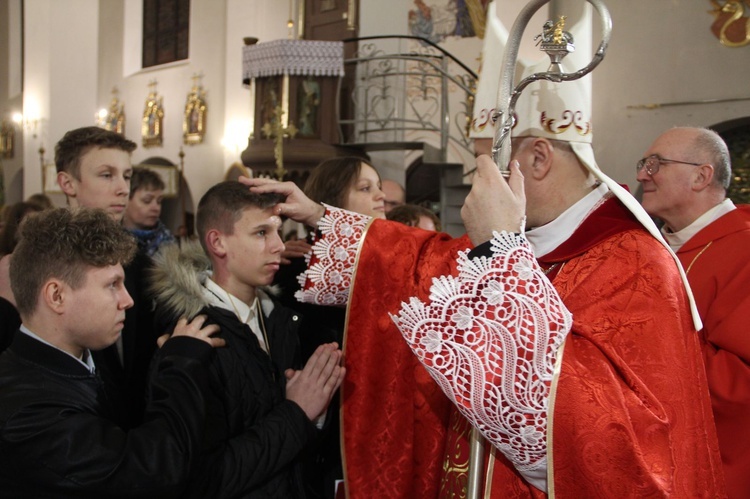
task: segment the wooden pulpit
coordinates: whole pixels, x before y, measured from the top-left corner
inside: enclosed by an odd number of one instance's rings
[[[278,178],[281,172],[284,179],[303,185],[309,171],[322,160],[343,154],[335,145],[340,142],[337,115],[338,85],[344,74],[343,43],[334,41],[294,40],[276,40],[268,42],[243,46],[243,83],[249,87],[254,96],[254,126],[246,149],[241,154],[242,162],[257,176],[267,176]],[[279,153],[283,154],[283,163],[277,164]]]

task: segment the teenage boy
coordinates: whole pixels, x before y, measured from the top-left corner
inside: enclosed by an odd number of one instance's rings
[[[113,344],[122,331],[126,310],[134,304],[124,287],[123,267],[135,252],[135,241],[123,235],[120,225],[98,209],[57,209],[31,216],[21,228],[21,238],[10,264],[12,288],[23,323],[8,350],[0,356],[0,488],[4,497],[167,497],[181,495],[194,457],[199,449],[205,421],[206,365],[211,355],[211,346],[221,346],[224,340],[209,337],[219,329],[214,325],[201,328],[205,318],[180,322],[171,338],[165,344],[151,384],[153,396],[146,409],[148,423],[127,432],[114,421],[115,415],[90,352]]]
[[[70,207],[86,207],[103,209],[116,221],[121,221],[128,201],[130,179],[132,172],[130,157],[132,151],[137,147],[135,143],[116,133],[96,127],[85,127],[69,131],[55,146],[55,158],[57,173],[57,182],[65,194]],[[5,257],[0,264],[0,308],[3,318],[9,317],[0,324],[1,335],[8,345],[19,324],[20,320],[15,309],[15,300],[12,293],[8,273],[10,257]],[[130,328],[126,326],[125,336],[130,336]],[[133,294],[133,289],[127,285],[129,293]],[[128,312],[129,324],[132,313]],[[116,360],[117,355],[113,355],[111,360]],[[117,369],[122,370],[122,363]]]
[[[169,318],[192,317],[199,313],[207,315],[209,321],[218,324],[228,347],[217,351],[210,367],[210,381],[213,397],[208,402],[207,432],[201,457],[192,474],[188,494],[194,497],[296,498],[305,496],[301,466],[303,450],[318,436],[314,422],[324,413],[344,374],[344,368],[340,366],[341,352],[335,343],[321,345],[300,371],[289,369],[298,366],[300,317],[271,298],[261,287],[270,285],[278,268],[284,246],[278,233],[282,221],[271,211],[280,198],[275,195],[256,195],[237,182],[223,182],[211,188],[200,201],[197,212],[197,228],[205,254],[196,243],[167,247],[156,255],[153,279],[158,314]]]
[[[55,147],[55,157],[58,184],[66,196],[71,208],[80,207],[97,208],[106,211],[117,223],[122,222],[129,200],[132,173],[131,154],[137,145],[119,134],[96,127],[84,127],[68,131]],[[145,385],[150,361],[156,349],[156,339],[161,332],[155,331],[151,299],[145,294],[146,282],[145,274],[150,266],[150,258],[140,250],[125,268],[125,286],[135,303],[126,313],[125,327],[119,340],[110,347],[95,353],[95,359],[105,379],[115,390],[123,416],[123,424],[133,426],[141,423],[145,404]]]

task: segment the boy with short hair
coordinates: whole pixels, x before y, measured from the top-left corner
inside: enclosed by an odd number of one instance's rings
[[[57,209],[30,216],[21,227],[21,238],[10,264],[13,291],[23,322],[9,349],[0,356],[0,490],[9,497],[167,497],[181,494],[191,465],[199,448],[205,420],[206,363],[211,355],[211,346],[221,346],[224,340],[209,337],[219,329],[215,325],[202,328],[203,318],[188,324],[183,320],[165,345],[151,385],[153,397],[147,408],[148,423],[127,432],[114,422],[115,415],[90,352],[114,344],[123,327],[126,310],[134,304],[124,287],[123,266],[135,253],[135,242],[123,234],[120,225],[100,210],[76,209]]]
[[[93,126],[69,130],[55,146],[55,158],[58,184],[65,194],[71,209],[80,206],[105,210],[118,223],[122,222],[129,200],[132,173],[131,154],[137,145],[120,134]],[[123,424],[133,426],[141,423],[145,404],[145,388],[149,364],[156,349],[156,340],[161,332],[155,330],[151,299],[146,294],[146,273],[151,263],[149,257],[140,250],[125,268],[125,287],[133,299],[135,305],[127,310],[125,325],[121,336],[115,344],[94,354],[103,377],[113,388],[123,413]]]
[[[103,209],[116,221],[121,221],[127,204],[131,173],[130,154],[137,147],[135,143],[116,133],[92,126],[71,130],[55,145],[55,159],[58,184],[66,196],[70,207],[82,206]],[[7,272],[9,259],[5,258],[5,262],[0,262],[0,316],[5,324],[0,324],[0,338],[2,343],[10,343],[19,322]],[[138,384],[142,393],[145,382],[144,377]],[[134,289],[128,285],[128,290],[133,294]],[[129,328],[125,336],[130,336]],[[112,360],[116,360],[116,355],[112,355]],[[132,310],[128,315],[133,315]],[[141,402],[139,409],[143,407]]]
[[[205,313],[210,321],[219,325],[228,347],[217,352],[210,369],[210,381],[214,398],[209,400],[207,428],[204,451],[191,479],[189,494],[198,497],[262,497],[297,498],[305,495],[299,456],[318,434],[313,421],[323,414],[343,378],[344,370],[340,365],[341,352],[335,343],[321,345],[301,371],[292,371],[299,363],[299,342],[297,335],[301,317],[271,298],[261,287],[270,285],[279,266],[283,244],[278,232],[282,221],[272,212],[279,196],[253,194],[237,182],[223,182],[211,188],[200,201],[197,212],[198,231],[205,253],[194,243],[166,248],[157,254],[153,280],[159,312],[173,318]]]

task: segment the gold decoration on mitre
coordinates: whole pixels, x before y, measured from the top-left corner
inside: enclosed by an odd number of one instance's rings
[[[593,136],[591,121],[591,103],[583,86],[584,82],[581,79],[558,83],[542,80],[531,83],[522,93],[515,107],[515,122],[512,133],[513,137],[530,136],[573,142],[591,143]],[[547,70],[548,62],[543,61],[524,70],[524,77]],[[572,68],[564,67],[564,71],[571,72]]]

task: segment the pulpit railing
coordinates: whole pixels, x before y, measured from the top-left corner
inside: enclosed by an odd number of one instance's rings
[[[446,162],[449,146],[471,151],[471,142],[468,135],[476,89],[477,76],[472,70],[446,50],[424,38],[412,36],[388,35],[356,38],[344,40],[344,45],[357,43],[357,52],[344,60],[346,76],[343,81],[338,112],[342,145],[369,145],[373,144],[427,142],[441,150],[442,160]]]

